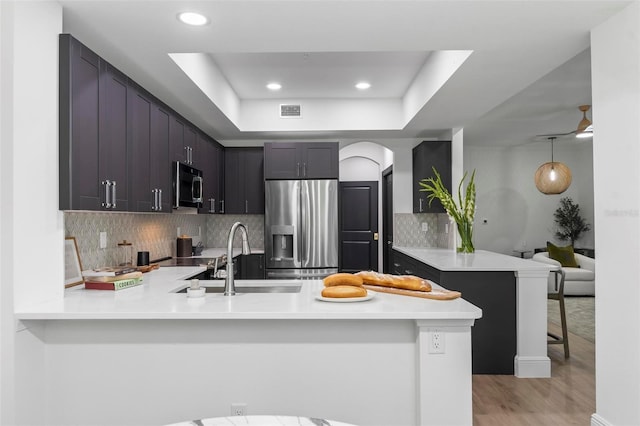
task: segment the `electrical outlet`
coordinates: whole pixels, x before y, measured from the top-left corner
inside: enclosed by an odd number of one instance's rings
[[[427,232],[429,227],[428,228],[428,223],[426,222],[422,222],[421,225],[421,229],[423,232]]]
[[[107,246],[107,233],[103,231],[99,233],[99,248],[101,249],[105,249]]]
[[[181,228],[179,227],[177,227],[177,237],[180,237],[181,235]]]
[[[234,416],[244,416],[246,415],[246,411],[247,405],[246,403],[232,403],[231,406],[231,415]]]
[[[435,329],[429,332],[429,353],[436,354],[445,354],[445,333],[440,330],[435,330]]]

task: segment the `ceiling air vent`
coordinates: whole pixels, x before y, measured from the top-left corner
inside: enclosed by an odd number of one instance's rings
[[[280,118],[301,118],[301,105],[291,104],[280,104]]]

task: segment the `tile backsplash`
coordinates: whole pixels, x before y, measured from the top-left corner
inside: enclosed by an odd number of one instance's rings
[[[251,249],[264,249],[264,215],[208,215],[186,214],[155,214],[104,212],[64,212],[65,235],[75,237],[77,242],[80,258],[84,269],[117,264],[118,250],[117,243],[126,240],[132,243],[134,261],[136,251],[149,251],[151,260],[167,257],[175,256],[176,248],[177,228],[184,234],[200,239],[206,248],[226,248],[229,230],[235,221],[240,221],[247,227]],[[394,242],[395,246],[414,247],[431,247],[452,248],[455,244],[455,229],[451,229],[448,216],[444,214],[394,214]],[[99,249],[99,232],[107,232],[107,248]],[[234,241],[234,247],[241,247],[241,238],[238,232]],[[427,224],[427,231],[423,231],[423,223]]]
[[[177,232],[180,227],[180,233],[200,239],[206,247],[225,247],[229,230],[234,221],[240,221],[248,227],[251,249],[260,249],[264,248],[263,215],[208,215],[186,214],[155,214],[104,212],[64,212],[65,236],[76,238],[83,269],[87,269],[117,264],[118,258],[118,243],[126,240],[132,243],[134,263],[136,251],[149,251],[151,260],[167,257],[175,256]],[[107,232],[107,246],[104,250],[99,248],[99,232]],[[237,234],[234,246],[241,247],[241,237]]]
[[[451,248],[450,237],[452,234],[448,228],[449,218],[447,214],[422,213],[423,214],[401,213],[396,213],[394,216],[394,245],[400,247]],[[427,230],[423,231],[423,224],[426,224]]]

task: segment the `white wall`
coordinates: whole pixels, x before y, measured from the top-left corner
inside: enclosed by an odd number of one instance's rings
[[[0,190],[2,203],[1,230],[1,304],[2,362],[1,423],[6,424],[44,424],[44,398],[43,389],[44,355],[42,344],[25,338],[26,334],[22,326],[15,324],[13,317],[14,306],[52,299],[61,299],[63,294],[63,246],[64,238],[62,213],[57,211],[58,199],[58,35],[62,30],[62,8],[57,2],[49,1],[36,2],[2,1],[0,5],[2,23],[1,40],[2,137]],[[38,267],[44,279],[33,279],[34,266]]]
[[[571,169],[573,177],[572,184],[562,195],[546,195],[539,192],[534,183],[534,173],[541,164],[550,160],[551,148],[548,142],[531,142],[523,141],[522,145],[510,148],[500,147],[476,147],[465,145],[464,154],[464,169],[470,172],[476,170],[477,209],[474,230],[474,243],[476,248],[512,255],[514,249],[532,250],[539,247],[546,247],[546,241],[562,243],[554,238],[554,222],[553,213],[559,205],[560,198],[567,196],[580,206],[582,216],[593,226],[593,188],[591,142],[588,140],[578,143],[573,140],[555,142],[554,159],[565,163]],[[575,246],[593,248],[593,232],[589,231],[577,242]]]
[[[640,123],[640,3],[634,2],[623,11],[594,29],[591,34],[592,84],[594,135],[594,179],[596,232],[595,236],[597,252],[596,261],[596,414],[592,419],[592,425],[640,425],[640,266],[640,167]]]

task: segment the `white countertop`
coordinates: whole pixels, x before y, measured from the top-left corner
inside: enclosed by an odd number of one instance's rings
[[[163,267],[144,274],[143,285],[117,291],[97,290],[86,290],[82,285],[66,289],[64,299],[22,307],[16,314],[16,318],[22,320],[116,319],[448,319],[476,319],[481,317],[481,310],[463,299],[448,301],[431,300],[406,296],[378,293],[371,300],[351,303],[337,303],[315,300],[323,287],[322,280],[303,280],[300,293],[251,293],[228,296],[210,293],[200,298],[188,298],[186,294],[172,292],[190,283],[184,279],[206,269],[202,267]],[[275,280],[250,280],[255,285],[273,285],[279,282]],[[244,280],[236,280],[236,286],[242,285]]]
[[[531,260],[503,254],[480,250],[470,254],[460,254],[450,249],[403,247],[399,247],[393,246],[394,249],[441,271],[548,271],[556,268],[551,265]]]

